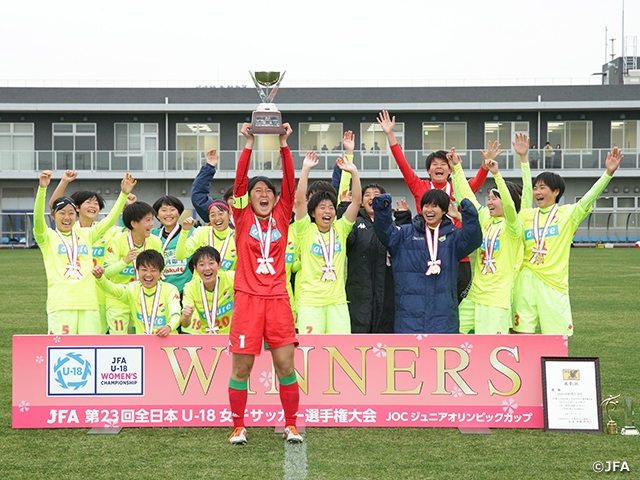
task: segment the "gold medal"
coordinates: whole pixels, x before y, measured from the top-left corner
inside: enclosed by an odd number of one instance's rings
[[[431,266],[431,273],[435,275],[439,274],[441,271],[441,269],[439,265],[435,264]]]
[[[260,263],[259,267],[258,268],[258,273],[261,274],[269,274],[269,271],[266,263]]]
[[[333,281],[337,280],[336,274],[331,270],[330,270],[323,273],[321,280],[326,281]]]

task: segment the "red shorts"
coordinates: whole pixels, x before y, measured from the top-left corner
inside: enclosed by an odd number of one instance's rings
[[[233,353],[255,355],[259,355],[262,348],[263,339],[271,350],[290,344],[298,345],[295,334],[294,321],[288,296],[283,298],[258,297],[239,291],[235,291],[233,318],[231,325],[229,339],[229,350]]]

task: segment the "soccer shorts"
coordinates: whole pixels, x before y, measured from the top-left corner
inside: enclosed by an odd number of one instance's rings
[[[512,326],[512,313],[510,309],[492,306],[488,306],[477,303],[465,298],[458,307],[460,324],[460,333],[465,334],[473,333],[480,334],[508,334],[509,330]]]
[[[259,355],[262,348],[263,339],[271,350],[290,344],[298,345],[295,334],[292,312],[288,296],[276,298],[270,297],[260,297],[239,291],[235,291],[234,308],[229,337],[229,351],[233,353],[255,355]]]
[[[110,334],[129,334],[130,318],[130,309],[121,307],[120,303],[116,305],[107,304],[106,310],[107,322]]]
[[[539,322],[542,334],[573,335],[572,317],[569,296],[551,287],[538,278],[531,270],[525,267],[521,271],[516,280],[514,288],[514,298],[513,303],[515,319],[513,328],[516,333],[536,333],[536,328]]]
[[[102,333],[101,328],[99,310],[60,310],[48,314],[48,328],[49,334],[60,335],[69,334],[98,335]]]
[[[300,333],[311,334],[351,334],[351,327],[350,316],[347,303],[324,306],[298,306],[298,327]]]

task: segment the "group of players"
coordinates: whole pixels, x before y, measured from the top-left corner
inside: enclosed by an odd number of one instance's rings
[[[425,161],[430,180],[421,180],[409,166],[394,136],[395,117],[384,111],[377,117],[396,161],[416,201],[418,215],[412,218],[405,201],[393,208],[391,196],[378,183],[362,186],[353,159],[355,136],[347,131],[343,139],[345,155],[337,160],[333,184],[318,181],[308,185],[309,173],[318,162],[315,152],[307,152],[296,190],[293,160],[286,141],[293,131],[287,123],[281,136],[282,186],[279,194],[269,177],[247,177],[254,140],[247,123],[240,129],[247,143],[239,158],[233,190],[223,201],[213,200],[208,192],[219,158],[211,151],[192,188],[193,206],[209,223],[196,229],[193,217],[179,222],[185,206],[176,197],[163,196],[150,206],[131,195],[137,181],[127,173],[122,180],[120,195],[106,219],[94,222],[105,201],[96,192],[84,191],[62,196],[78,173],[67,171],[49,203],[56,228],[48,228],[45,217],[46,192],[52,172],[42,172],[34,209],[34,234],[44,259],[48,285],[48,331],[53,334],[144,333],[164,337],[173,333],[228,333],[233,367],[228,391],[235,427],[229,443],[246,444],[244,421],[248,380],[255,357],[265,342],[272,354],[286,420],[285,440],[295,442],[303,441],[295,427],[299,395],[293,360],[297,333],[534,333],[573,334],[568,292],[568,261],[572,235],[621,162],[622,155],[616,147],[607,157],[605,173],[577,204],[558,206],[565,184],[556,173],[542,172],[532,183],[527,159],[528,137],[519,133],[512,145],[521,160],[523,187],[503,181],[498,169],[499,144],[490,144],[482,154],[484,162],[475,178],[467,183],[456,150],[434,152]],[[473,196],[491,171],[497,187],[489,192],[486,208]],[[477,252],[473,280],[468,255]],[[154,216],[163,226],[154,229]],[[115,226],[122,211],[122,226]]]

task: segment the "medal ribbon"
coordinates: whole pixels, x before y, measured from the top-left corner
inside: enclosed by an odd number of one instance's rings
[[[425,225],[425,235],[428,251],[430,256],[430,260],[428,262],[428,267],[425,273],[427,275],[436,275],[440,273],[441,260],[437,259],[438,251],[438,243],[440,224],[438,224],[433,231],[433,238],[431,235],[430,229],[428,225]]]
[[[161,283],[158,283],[155,291],[151,316],[148,315],[145,296],[144,291],[144,287],[140,284],[140,295],[142,316],[142,320],[145,327],[145,334],[151,334],[154,326],[160,301]]]
[[[221,261],[224,260],[230,239],[231,235],[231,228],[227,228],[227,235],[224,241],[220,250],[219,249],[220,257]],[[211,227],[209,234],[209,245],[215,248],[214,238],[214,227]]]
[[[268,219],[268,226],[266,236],[263,233],[258,218],[254,213],[254,223],[256,227],[260,244],[261,254],[261,258],[257,258],[258,266],[256,270],[256,274],[267,274],[274,275],[275,271],[272,264],[274,260],[273,257],[269,257],[272,227],[272,215],[271,213]]]
[[[489,226],[485,239],[485,251],[483,261],[483,267],[481,273],[483,274],[492,273],[492,274],[496,272],[496,260],[493,256],[498,237],[500,233],[504,223],[504,218],[497,227],[492,236],[491,231],[491,227],[493,227],[493,224]]]
[[[440,190],[443,190],[450,198],[451,196],[451,184],[448,182],[446,182],[445,187]],[[430,182],[430,189],[438,189],[434,184],[433,182]]]
[[[128,237],[128,242],[129,248],[130,250],[136,248],[133,238],[132,232],[130,231],[129,230]],[[138,280],[138,272],[136,264],[136,259],[133,259],[132,263],[134,268],[135,276],[136,280]],[[143,242],[142,247],[143,252],[146,248],[146,238]]]
[[[162,245],[163,252],[165,252],[171,240],[179,233],[180,229],[180,225],[178,222],[174,227],[168,234]],[[160,234],[161,238],[162,238],[162,233]]]
[[[74,278],[79,280],[82,278],[82,274],[80,270],[80,265],[78,261],[78,239],[76,233],[71,229],[71,244],[69,244],[61,233],[57,229],[56,232],[59,236],[64,246],[68,260],[64,274],[65,277],[70,278]]]
[[[321,281],[332,281],[336,280],[335,269],[333,262],[335,251],[335,232],[332,226],[329,231],[329,247],[325,242],[322,234],[318,230],[318,239],[325,264],[322,268],[323,273],[321,277]]]
[[[215,325],[217,315],[218,297],[218,292],[219,280],[220,279],[216,278],[216,283],[213,294],[211,306],[209,306],[206,295],[206,290],[203,281],[201,284],[201,296],[203,305],[203,309],[206,320],[208,325],[206,329],[207,333],[214,334],[219,330],[219,327]]]
[[[559,206],[556,203],[549,213],[547,219],[543,228],[542,235],[540,235],[539,228],[539,223],[540,209],[537,209],[534,219],[533,232],[534,238],[536,245],[532,250],[533,255],[530,260],[531,265],[538,261],[542,262],[544,257],[547,253],[547,249],[544,248],[546,236],[548,232],[548,229],[556,214]]]

